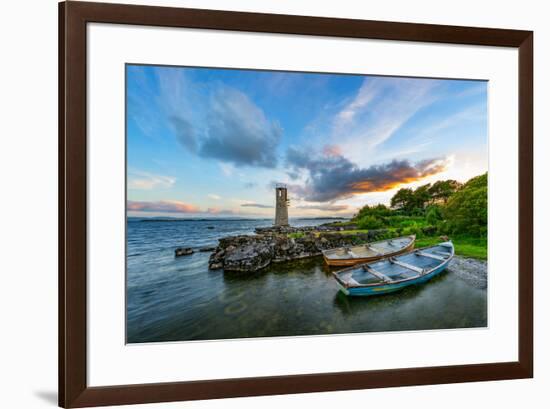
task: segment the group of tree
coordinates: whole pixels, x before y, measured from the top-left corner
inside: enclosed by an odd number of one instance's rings
[[[401,210],[408,214],[415,213],[421,213],[428,205],[439,204],[446,204],[450,197],[461,188],[461,184],[455,180],[446,180],[442,181],[438,181],[433,184],[428,184],[420,186],[415,189],[407,188],[402,188],[392,197],[391,202],[392,208]]]
[[[430,228],[440,234],[463,234],[475,236],[484,236],[487,232],[487,172],[462,184],[454,180],[446,180],[420,186],[415,189],[405,188],[399,190],[391,199],[391,208],[381,204],[374,206],[363,206],[352,220],[361,228],[372,229],[400,226],[409,226],[415,223],[426,228]]]

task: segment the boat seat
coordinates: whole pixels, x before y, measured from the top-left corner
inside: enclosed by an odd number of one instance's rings
[[[379,255],[383,255],[383,253],[378,250],[370,245],[371,244],[367,244],[366,243],[365,248],[374,252],[377,256]]]
[[[388,260],[392,263],[398,265],[402,267],[416,272],[420,274],[424,274],[425,273],[425,269],[400,261],[392,257]]]
[[[356,280],[351,277],[350,277],[348,281],[349,284],[356,286],[360,285],[360,283],[356,281]]]
[[[391,278],[380,272],[367,265],[362,266],[363,270],[368,272],[384,282],[388,283],[393,281]]]
[[[416,251],[415,253],[416,255],[426,257],[440,261],[445,261],[447,258],[428,253],[421,251]]]

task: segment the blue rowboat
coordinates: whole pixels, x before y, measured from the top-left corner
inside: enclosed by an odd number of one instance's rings
[[[447,267],[454,255],[454,245],[449,241],[434,246],[418,249],[408,253],[374,262],[361,264],[338,271],[333,273],[342,292],[349,296],[369,296],[389,293],[397,291],[409,286],[424,283],[437,275]]]

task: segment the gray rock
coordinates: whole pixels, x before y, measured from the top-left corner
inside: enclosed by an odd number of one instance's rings
[[[470,258],[467,258],[459,256],[455,256],[449,264],[447,270],[454,274],[467,283],[475,287],[482,289],[487,289],[487,261]]]
[[[201,252],[211,252],[217,249],[216,248],[216,247],[211,246],[209,247],[203,247],[198,250]]]
[[[273,247],[268,244],[260,242],[255,243],[251,243],[233,250],[224,260],[223,266],[226,271],[241,271],[252,272],[257,271],[269,265],[273,258],[274,254]]]
[[[178,257],[190,255],[194,253],[193,249],[191,248],[185,248],[181,247],[175,249],[175,257]]]
[[[223,263],[212,263],[210,264],[209,265],[209,269],[214,270],[220,269],[223,268]]]

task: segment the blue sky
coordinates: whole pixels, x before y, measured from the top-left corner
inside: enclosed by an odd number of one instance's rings
[[[482,81],[423,79],[371,76],[127,65],[127,107],[128,209],[130,216],[225,217],[271,217],[274,212],[274,183],[279,182],[288,184],[291,202],[290,217],[350,216],[365,204],[387,203],[399,187],[412,187],[448,178],[464,181],[487,170],[487,83]]]

